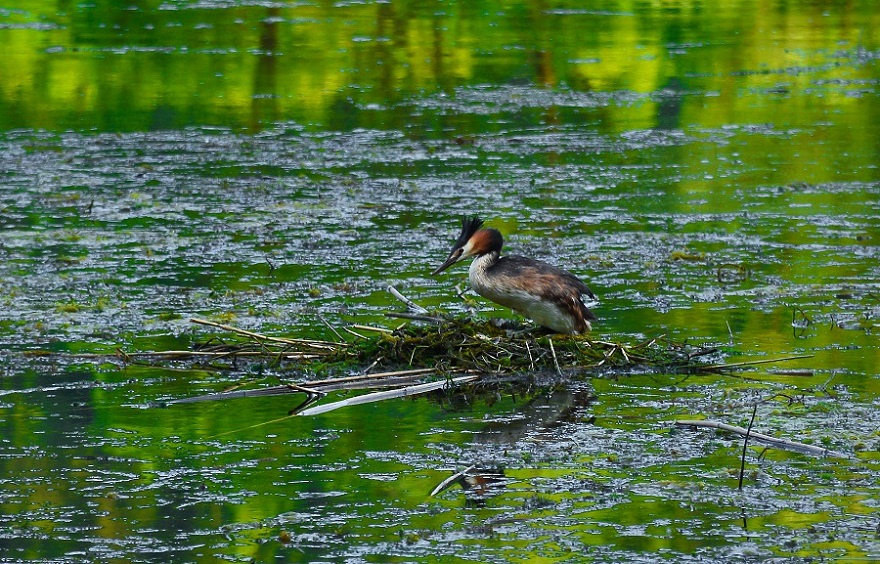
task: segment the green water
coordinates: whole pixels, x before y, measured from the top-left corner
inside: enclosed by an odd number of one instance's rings
[[[578,562],[878,560],[880,344],[880,129],[879,14],[872,2],[584,3],[360,3],[136,2],[122,5],[34,1],[0,9],[0,526],[0,560],[13,562],[280,561],[377,562]],[[300,400],[282,396],[153,408],[155,402],[218,391],[246,380],[258,387],[307,377],[294,366],[242,365],[230,372],[183,362],[152,366],[70,355],[188,348],[213,333],[188,321],[198,316],[273,335],[334,339],[331,329],[356,323],[395,326],[385,313],[403,308],[385,289],[390,283],[426,307],[487,317],[512,315],[481,300],[456,298],[465,267],[431,279],[457,234],[459,216],[479,212],[505,234],[509,251],[545,259],[578,273],[598,295],[596,338],[632,343],[662,335],[720,347],[727,362],[809,355],[730,376],[600,373],[530,387],[392,401],[275,422]],[[756,401],[755,430],[844,452],[848,459],[825,459],[751,446],[743,490],[736,489],[742,441],[717,433],[674,429],[674,419],[707,418],[747,427]],[[454,488],[428,496],[440,481],[470,465],[503,470],[504,480],[483,497]]]

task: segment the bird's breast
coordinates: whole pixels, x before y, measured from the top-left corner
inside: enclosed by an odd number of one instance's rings
[[[480,257],[473,261],[469,270],[469,284],[474,291],[487,299],[516,311],[541,325],[562,333],[572,333],[582,331],[577,318],[571,311],[573,304],[566,304],[550,298],[539,287],[531,288],[527,281],[520,280],[514,285],[502,275],[494,274],[491,269],[495,261],[489,260]]]

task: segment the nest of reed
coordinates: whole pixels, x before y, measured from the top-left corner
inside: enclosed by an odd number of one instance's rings
[[[133,360],[141,356],[169,360],[193,359],[216,368],[234,368],[240,361],[261,361],[281,370],[291,369],[320,376],[387,371],[428,371],[443,375],[470,373],[501,375],[540,373],[590,376],[609,372],[624,373],[649,371],[683,373],[719,371],[727,365],[710,363],[721,355],[717,349],[673,341],[662,336],[631,344],[625,344],[583,336],[548,334],[539,330],[512,329],[498,320],[480,321],[464,318],[432,318],[432,322],[424,324],[407,323],[395,330],[358,325],[343,329],[355,337],[346,341],[338,331],[339,341],[272,337],[201,319],[192,319],[194,323],[216,328],[226,333],[213,336],[190,351],[168,351],[125,355]]]

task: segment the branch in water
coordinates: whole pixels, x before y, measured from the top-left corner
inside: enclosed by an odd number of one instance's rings
[[[747,436],[751,439],[779,448],[823,457],[828,456],[842,458],[850,458],[846,454],[824,448],[814,446],[786,439],[782,439],[759,433],[740,427],[709,420],[676,420],[674,424],[678,427],[687,427],[714,428],[734,433],[743,436]]]

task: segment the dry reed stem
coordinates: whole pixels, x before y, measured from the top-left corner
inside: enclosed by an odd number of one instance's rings
[[[673,423],[678,427],[713,428],[730,432],[756,440],[775,447],[820,456],[827,456],[843,458],[849,458],[846,454],[824,448],[806,444],[786,439],[782,439],[759,433],[744,428],[710,420],[677,420]]]
[[[414,302],[400,293],[397,289],[390,285],[387,287],[387,291],[393,295],[397,299],[403,303],[411,310],[418,314],[427,314],[428,310]]]
[[[324,349],[333,349],[337,347],[342,347],[350,345],[344,342],[336,342],[308,339],[296,339],[273,337],[252,332],[232,326],[197,318],[191,318],[190,321],[194,323],[217,328],[230,332],[246,336],[259,341],[265,341],[295,345],[299,345]]]
[[[449,381],[445,380],[415,385],[388,391],[370,393],[345,399],[340,401],[308,408],[298,412],[298,416],[306,416],[317,415],[345,407],[416,395],[458,384],[470,382],[480,377],[473,375],[454,378]]]

